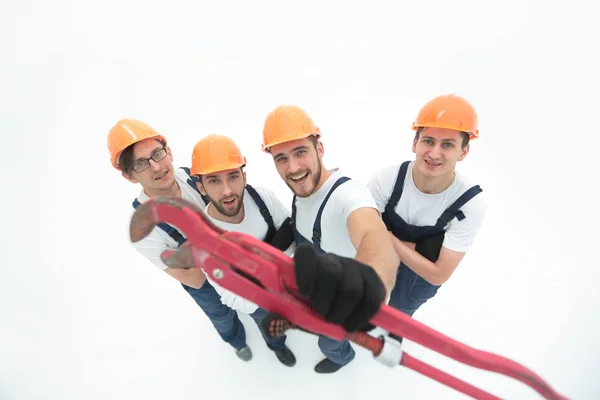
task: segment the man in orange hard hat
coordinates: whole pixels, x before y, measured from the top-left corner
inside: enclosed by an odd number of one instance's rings
[[[293,237],[290,221],[290,213],[272,191],[262,186],[254,187],[247,183],[245,170],[246,159],[234,141],[227,136],[211,134],[198,141],[193,149],[190,173],[199,180],[196,184],[199,190],[210,201],[204,212],[214,224],[227,231],[237,231],[254,236],[289,254],[294,250]],[[296,357],[286,345],[286,335],[273,338],[264,334],[261,322],[269,313],[252,302],[222,287],[207,275],[207,279],[221,296],[221,301],[233,309],[250,315],[256,322],[268,346],[275,354],[281,363],[290,367],[296,364]]]
[[[172,151],[168,146],[166,138],[144,122],[132,119],[122,119],[113,126],[108,134],[107,143],[112,166],[121,172],[123,177],[133,183],[139,183],[143,188],[133,203],[134,208],[151,198],[159,195],[181,197],[196,204],[202,208],[206,207],[207,199],[203,198],[196,185],[196,180],[191,176],[188,168],[174,168]],[[162,222],[145,239],[133,244],[134,248],[159,268],[178,281],[205,313],[222,339],[234,348],[237,356],[242,360],[249,361],[252,357],[252,353],[246,344],[244,327],[235,311],[221,302],[220,296],[206,279],[202,270],[197,268],[184,269],[168,267],[159,257],[166,249],[175,249],[185,242],[185,237],[174,227]]]
[[[474,108],[464,98],[454,95],[442,95],[431,100],[422,107],[412,127],[416,131],[412,149],[416,156],[414,160],[401,162],[381,169],[375,173],[368,185],[393,239],[394,245],[401,261],[395,285],[388,304],[412,316],[419,307],[435,295],[441,285],[448,280],[472,245],[485,217],[487,206],[481,187],[470,182],[468,178],[456,170],[456,164],[466,158],[470,148],[470,141],[479,137],[478,118]]]
[[[297,283],[301,292],[308,297],[313,308],[331,322],[341,324],[349,331],[368,329],[368,323],[393,288],[399,260],[387,231],[368,188],[359,182],[346,177],[339,169],[327,170],[323,164],[324,149],[319,129],[304,110],[296,106],[279,106],[269,113],[264,124],[262,149],[271,155],[279,175],[293,192],[292,215],[296,248],[294,259]],[[326,358],[315,366],[316,373],[333,373],[353,360],[355,353],[347,340],[339,342],[330,338],[321,336],[318,343]]]

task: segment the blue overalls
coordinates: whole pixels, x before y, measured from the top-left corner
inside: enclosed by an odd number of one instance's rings
[[[445,226],[456,217],[459,221],[466,217],[459,209],[483,190],[477,185],[473,186],[464,193],[441,214],[435,225],[427,226],[416,226],[407,223],[394,211],[402,195],[405,179],[410,161],[405,161],[400,168],[392,194],[386,206],[382,217],[388,229],[399,240],[413,243],[425,238],[440,234],[445,231]],[[440,286],[431,284],[411,270],[405,264],[401,263],[398,269],[396,283],[391,293],[389,305],[411,316],[419,307],[436,294]]]
[[[334,184],[321,204],[316,217],[313,227],[313,232],[312,241],[310,241],[300,234],[296,228],[295,222],[296,218],[296,197],[294,194],[292,205],[292,215],[294,239],[297,245],[305,243],[312,244],[319,254],[327,253],[321,247],[321,219],[324,208],[334,190],[343,183],[351,179],[347,177],[340,177]],[[330,360],[336,364],[344,366],[353,360],[355,356],[355,352],[347,340],[337,341],[325,336],[319,336],[318,345],[323,354]]]
[[[244,327],[239,318],[236,311],[221,303],[220,296],[207,279],[200,289],[196,289],[181,283],[182,287],[194,300],[205,313],[223,340],[238,350],[244,348],[246,344],[246,335]],[[268,225],[268,230],[264,240],[270,239],[276,231],[271,214],[259,194],[249,185],[245,185],[248,192],[259,208],[262,215]],[[286,335],[272,339],[263,332],[260,321],[267,315],[266,310],[258,308],[251,316],[257,324],[269,348],[274,351],[284,349]],[[178,246],[182,245],[186,240],[177,229],[167,223],[159,223],[158,226],[178,242]],[[191,176],[187,183],[197,191],[196,182],[197,178]],[[141,204],[135,199],[132,206],[136,208]],[[182,167],[186,172],[190,175],[189,168]],[[208,204],[208,199],[203,195],[203,200]]]

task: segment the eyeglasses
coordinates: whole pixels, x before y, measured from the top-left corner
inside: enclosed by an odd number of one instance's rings
[[[139,160],[130,168],[137,173],[139,173],[145,170],[150,167],[150,160],[153,160],[154,162],[158,162],[162,160],[167,156],[167,150],[163,147],[152,154],[150,158]]]

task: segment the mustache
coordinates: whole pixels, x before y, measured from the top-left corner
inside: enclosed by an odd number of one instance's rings
[[[233,195],[231,196],[230,196],[220,199],[219,202],[222,203],[229,200],[239,199],[241,197],[238,195]]]

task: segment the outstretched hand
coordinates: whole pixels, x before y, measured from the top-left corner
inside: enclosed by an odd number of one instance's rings
[[[368,329],[370,320],[378,311],[385,298],[385,288],[381,279],[374,269],[367,265],[353,259],[329,253],[318,255],[313,245],[303,244],[297,247],[294,256],[296,279],[300,292],[309,298],[312,308],[330,322],[342,325],[347,331],[351,332],[362,329]]]

